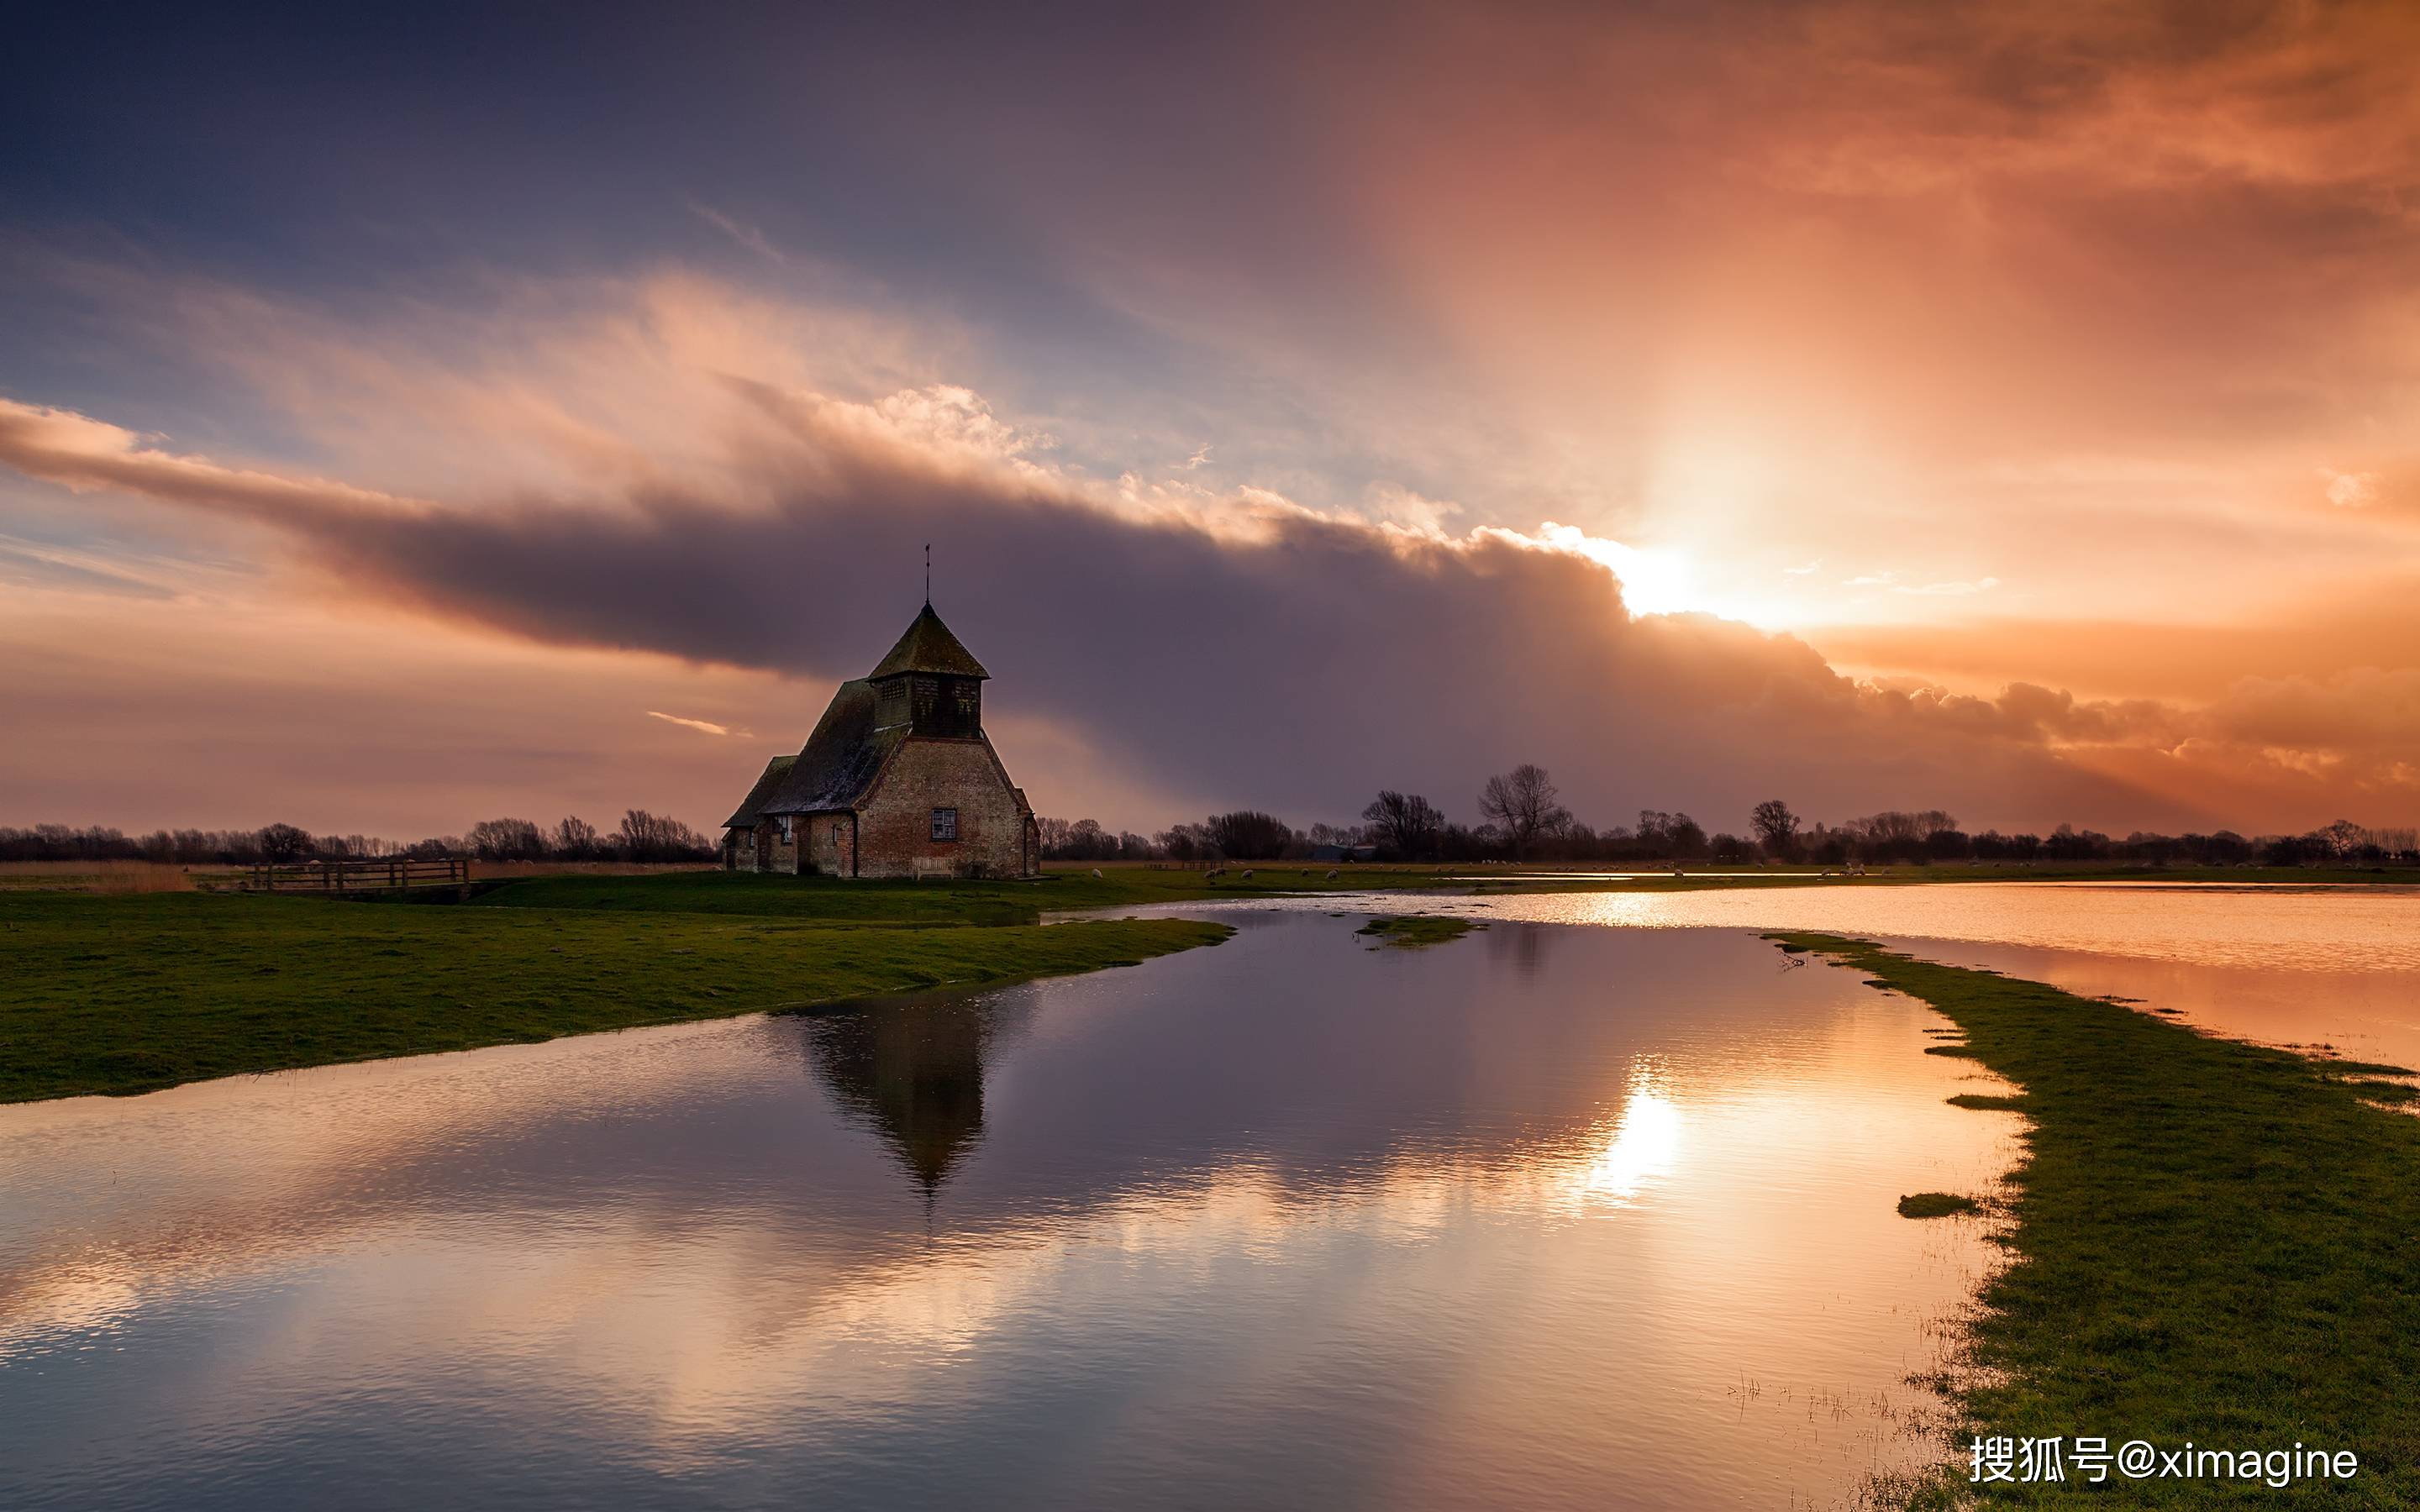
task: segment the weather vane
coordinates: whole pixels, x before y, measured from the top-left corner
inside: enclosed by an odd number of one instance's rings
[[[931,546],[927,542],[924,546],[925,605],[929,609],[931,602]]]

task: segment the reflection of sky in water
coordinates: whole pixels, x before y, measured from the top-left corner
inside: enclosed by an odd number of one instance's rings
[[[1901,1192],[1979,1188],[2006,1165],[2014,1119],[1945,1106],[1972,1067],[1918,1054],[1928,1012],[1733,933],[1496,929],[1430,952],[1368,951],[1343,918],[1253,917],[1233,942],[1132,969],[827,1018],[751,1019],[203,1085],[145,1098],[0,1108],[0,1504],[768,1504],[1707,1505],[1830,1499],[1912,1451],[1890,1415],[1921,1400],[1900,1379],[1933,1357],[1926,1324],[1960,1304],[1986,1261],[1974,1226],[1899,1220]]]
[[[1249,907],[1463,913],[1483,918],[1655,929],[1709,927],[1824,931],[1882,939],[1927,958],[2051,982],[2080,995],[2134,997],[2221,1033],[2273,1043],[2331,1047],[2354,1057],[2420,1067],[2420,889],[2397,887],[2299,888],[2271,886],[2002,883],[1739,887],[1699,891],[1389,896],[1269,901]]]

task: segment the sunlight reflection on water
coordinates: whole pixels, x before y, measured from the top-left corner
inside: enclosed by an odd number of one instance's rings
[[[2014,1117],[1947,1107],[1974,1068],[1920,1053],[1930,1011],[1833,971],[1793,970],[1747,934],[1500,926],[1427,952],[1369,951],[1344,918],[1245,915],[1233,942],[1123,971],[809,1018],[752,1018],[0,1110],[0,1505],[718,1505],[1714,1506],[1838,1502],[1869,1473],[1931,1451],[1906,1428],[1928,1399],[1906,1384],[1990,1261],[1978,1224],[1899,1219],[1905,1191],[1984,1191],[2011,1158]]]

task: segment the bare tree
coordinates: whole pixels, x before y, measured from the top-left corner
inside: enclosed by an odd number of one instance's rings
[[[1361,817],[1368,825],[1372,841],[1405,858],[1420,858],[1433,855],[1444,827],[1444,816],[1424,796],[1384,790],[1363,810]]]
[[[1259,810],[1236,810],[1209,816],[1202,826],[1212,848],[1224,859],[1274,859],[1282,856],[1294,840],[1292,829],[1276,816]]]
[[[1559,805],[1559,793],[1544,769],[1532,764],[1523,764],[1509,773],[1489,778],[1479,802],[1482,815],[1502,827],[1517,859],[1525,856],[1528,846],[1540,836],[1553,834],[1572,822],[1570,811]]]
[[[566,816],[555,826],[551,842],[557,856],[572,859],[587,859],[598,851],[598,833],[594,825],[576,816]]]
[[[1768,854],[1786,859],[1795,855],[1798,830],[1802,822],[1782,800],[1773,799],[1756,804],[1751,814],[1751,825]]]
[[[482,859],[498,860],[537,859],[543,856],[546,848],[543,835],[536,825],[527,820],[505,818],[480,822],[473,826],[467,838],[473,852]]]
[[[617,846],[629,860],[644,861],[707,859],[714,854],[713,843],[679,821],[640,810],[626,810],[616,837]]]
[[[268,825],[258,832],[256,842],[261,858],[274,863],[302,859],[314,852],[314,839],[309,833],[294,825],[280,823]]]

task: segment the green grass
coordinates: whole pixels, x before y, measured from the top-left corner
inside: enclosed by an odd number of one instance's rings
[[[1228,869],[1213,879],[1202,869],[1106,868],[1097,879],[1086,870],[1052,870],[1037,880],[977,881],[877,881],[716,872],[689,872],[648,876],[567,875],[510,882],[473,899],[473,907],[693,912],[823,921],[991,925],[1034,921],[1046,913],[1107,909],[1166,903],[1446,886],[1435,868],[1357,868],[1327,878],[1329,868],[1289,865]]]
[[[1440,916],[1376,917],[1357,931],[1357,934],[1376,937],[1378,943],[1371,948],[1421,949],[1455,940],[1476,928],[1486,928],[1484,922],[1460,918]]]
[[[1981,1211],[1981,1204],[1972,1197],[1941,1192],[1927,1192],[1900,1196],[1896,1208],[1900,1216],[1913,1219],[1927,1219]]]
[[[501,1043],[837,1001],[956,983],[992,982],[1115,966],[1226,938],[1226,927],[1182,919],[1107,920],[1054,926],[924,927],[893,918],[867,928],[732,913],[411,906],[256,896],[0,894],[0,1101],[143,1091],[201,1078]]]
[[[2287,1450],[2297,1443],[2358,1454],[2359,1477],[2334,1492],[2332,1505],[2420,1505],[2420,1119],[2371,1105],[2377,1087],[2292,1054],[2200,1035],[2158,1018],[2026,981],[1917,962],[1856,940],[1795,933],[1770,935],[1792,952],[1817,952],[1934,1006],[1965,1031],[1960,1052],[2020,1086],[2031,1130],[2008,1200],[2009,1265],[1985,1285],[1950,1389],[1966,1434],[2142,1439],[2160,1445]],[[2095,1492],[2105,1503],[2199,1505],[2278,1499],[2270,1489],[2201,1481],[2124,1480],[2114,1473]],[[1908,1498],[1920,1505],[1947,1505],[1968,1489],[1963,1459]],[[2074,1490],[1993,1484],[1993,1499],[2063,1503]]]

